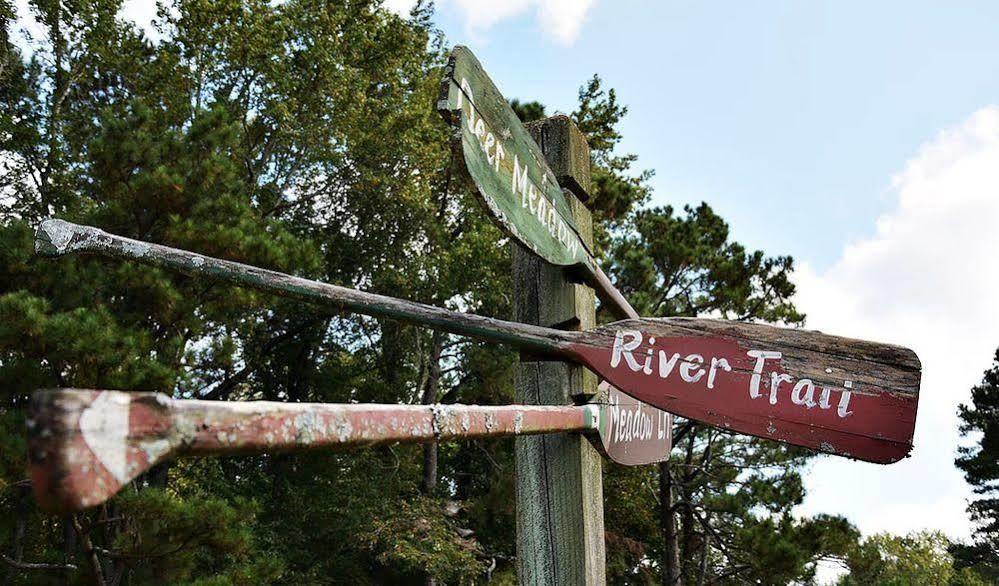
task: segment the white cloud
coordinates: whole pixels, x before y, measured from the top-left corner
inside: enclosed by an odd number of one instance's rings
[[[122,5],[117,16],[131,21],[144,30],[148,37],[155,40],[159,39],[159,35],[153,26],[153,21],[156,16],[157,9],[156,0],[125,0]]]
[[[508,0],[504,1],[488,0],[452,0],[464,16],[466,26],[471,34],[478,34],[486,31],[501,21],[519,16],[533,8],[540,28],[559,43],[568,46],[575,42],[588,12],[596,0]]]
[[[971,528],[964,509],[971,493],[953,462],[959,442],[957,404],[968,400],[970,388],[979,382],[999,343],[999,199],[999,107],[987,107],[975,113],[958,126],[941,132],[918,152],[892,180],[892,193],[897,199],[894,209],[878,218],[875,235],[846,247],[837,263],[819,274],[806,265],[798,270],[798,306],[808,314],[808,327],[826,332],[901,344],[913,348],[921,359],[923,371],[913,457],[888,467],[830,458],[817,462],[807,476],[808,495],[802,513],[844,513],[866,533],[885,531],[901,533],[924,528],[940,529],[954,537],[967,537]],[[817,221],[815,237],[822,238]]]
[[[385,9],[402,17],[408,17],[411,10],[416,4],[416,0],[384,0],[383,5]]]

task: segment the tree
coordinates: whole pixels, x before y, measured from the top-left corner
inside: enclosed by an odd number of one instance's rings
[[[377,1],[348,3],[178,0],[161,13],[158,25],[164,38],[153,44],[132,26],[115,18],[121,3],[38,1],[31,8],[48,28],[27,59],[6,45],[3,115],[2,225],[0,229],[0,379],[4,384],[0,416],[4,430],[23,430],[26,393],[41,386],[81,386],[151,390],[215,399],[415,402],[429,352],[423,332],[351,316],[339,316],[150,269],[85,258],[42,263],[32,257],[32,226],[50,215],[102,226],[115,232],[330,281],[413,298],[453,303],[454,278],[486,284],[493,278],[496,235],[461,193],[445,190],[446,130],[431,109],[444,55],[422,5],[406,21],[379,9]],[[102,582],[273,582],[401,580],[438,569],[453,582],[480,573],[475,545],[462,538],[438,501],[417,495],[418,451],[375,450],[352,457],[264,457],[174,464],[156,469],[99,511],[56,520],[34,509],[27,495],[22,434],[12,431],[3,438],[2,550],[8,582],[58,581],[60,571]],[[414,547],[401,553],[383,539],[385,527],[408,528]],[[460,287],[465,302],[475,308],[475,286]],[[463,268],[451,271],[447,257]]]
[[[969,504],[968,509],[975,526],[972,544],[955,544],[951,550],[960,567],[973,567],[993,580],[999,580],[999,350],[997,350],[993,367],[985,372],[982,382],[972,389],[971,404],[959,405],[959,416],[962,422],[960,429],[963,436],[977,438],[975,445],[958,447],[959,455],[955,462],[978,497]]]
[[[664,584],[697,584],[717,582],[781,584],[809,579],[819,558],[840,555],[855,537],[855,530],[842,518],[821,516],[813,519],[796,519],[791,511],[805,496],[799,470],[813,452],[757,438],[735,435],[688,421],[679,423],[674,436],[674,456],[655,470],[614,470],[624,483],[645,485],[649,489],[636,496],[645,502],[634,511],[658,511],[658,535],[646,535],[632,551],[629,565],[636,568],[653,559]],[[678,214],[672,207],[639,210],[630,216],[625,227],[613,238],[610,270],[620,287],[643,316],[694,316],[711,313],[732,319],[755,319],[796,324],[805,319],[789,301],[795,289],[789,278],[794,262],[788,257],[770,257],[729,240],[729,227],[706,203]]]
[[[846,563],[849,573],[841,578],[838,583],[842,586],[901,586],[918,585],[983,586],[988,583],[969,569],[955,569],[954,560],[948,552],[950,541],[939,531],[924,531],[902,536],[880,533],[866,538],[851,549],[846,557]]]

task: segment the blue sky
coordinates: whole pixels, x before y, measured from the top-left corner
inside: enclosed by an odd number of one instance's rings
[[[655,169],[653,205],[708,202],[730,222],[736,239],[772,254],[791,254],[797,261],[797,306],[809,315],[807,327],[846,336],[898,343],[915,349],[924,367],[914,451],[909,459],[888,467],[829,457],[819,458],[806,472],[807,499],[798,512],[843,514],[867,533],[939,529],[956,538],[967,538],[972,527],[964,510],[971,492],[952,463],[960,438],[955,410],[990,365],[999,339],[999,265],[994,258],[999,246],[999,4],[982,2],[737,2],[725,3],[539,0],[438,0],[437,22],[452,42],[471,46],[507,98],[538,99],[553,110],[572,111],[578,86],[596,72],[631,110],[623,125],[622,151],[638,153],[641,167]]]
[[[946,11],[939,2],[737,2],[727,3],[598,1],[586,12],[574,41],[568,43],[547,32],[534,6],[489,27],[468,25],[470,3],[439,2],[437,21],[451,41],[470,45],[508,98],[537,99],[557,110],[572,111],[578,86],[593,73],[599,74],[631,110],[623,125],[623,150],[639,154],[641,165],[656,170],[654,204],[710,203],[730,221],[737,238],[772,253],[791,254],[824,269],[835,259],[844,243],[872,233],[872,220],[890,204],[885,197],[892,171],[897,170],[925,139],[999,97],[999,4],[980,2],[949,3]]]

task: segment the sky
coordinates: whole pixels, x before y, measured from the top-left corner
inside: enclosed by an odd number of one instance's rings
[[[640,167],[654,170],[652,206],[707,202],[731,224],[733,237],[750,247],[796,258],[797,306],[808,315],[807,328],[835,334],[901,344],[915,349],[924,367],[913,457],[889,467],[821,456],[805,475],[808,494],[799,514],[844,514],[865,533],[941,529],[954,538],[967,538],[971,526],[964,509],[971,492],[952,463],[959,439],[956,409],[992,362],[999,336],[999,87],[999,4],[993,2],[778,2],[728,3],[608,0],[438,0],[436,21],[451,43],[469,45],[506,97],[545,102],[550,113],[573,110],[579,86],[596,72],[630,109],[623,123],[621,151],[638,154]],[[122,13],[144,25],[155,12],[150,0],[128,0]],[[405,14],[412,0],[386,0],[389,7]]]

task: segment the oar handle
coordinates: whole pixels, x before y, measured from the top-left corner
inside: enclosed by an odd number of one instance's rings
[[[72,253],[89,253],[132,260],[183,273],[238,284],[277,295],[318,304],[340,311],[350,311],[377,317],[403,320],[457,334],[470,336],[493,342],[507,343],[541,353],[564,355],[566,343],[573,340],[575,333],[469,314],[310,280],[240,263],[218,259],[178,249],[115,235],[93,227],[79,225],[61,220],[46,220],[37,230],[35,240],[36,253],[46,256],[59,256]]]
[[[591,284],[602,303],[606,304],[611,312],[619,319],[637,319],[641,317],[634,308],[614,285],[609,278],[600,267],[596,260],[591,257],[591,264],[590,268]]]
[[[34,392],[29,410],[29,457],[36,498],[46,509],[72,511],[100,504],[149,468],[165,460],[181,456],[284,452],[346,446],[418,442],[592,430],[599,429],[599,406],[511,406],[332,404],[175,400],[161,394],[94,390],[60,389]]]
[[[208,455],[362,445],[422,442],[589,430],[598,428],[598,406],[487,406],[465,405],[323,404],[268,402],[264,401],[234,402],[188,400],[171,400],[175,429],[195,429],[194,433],[179,455]]]

